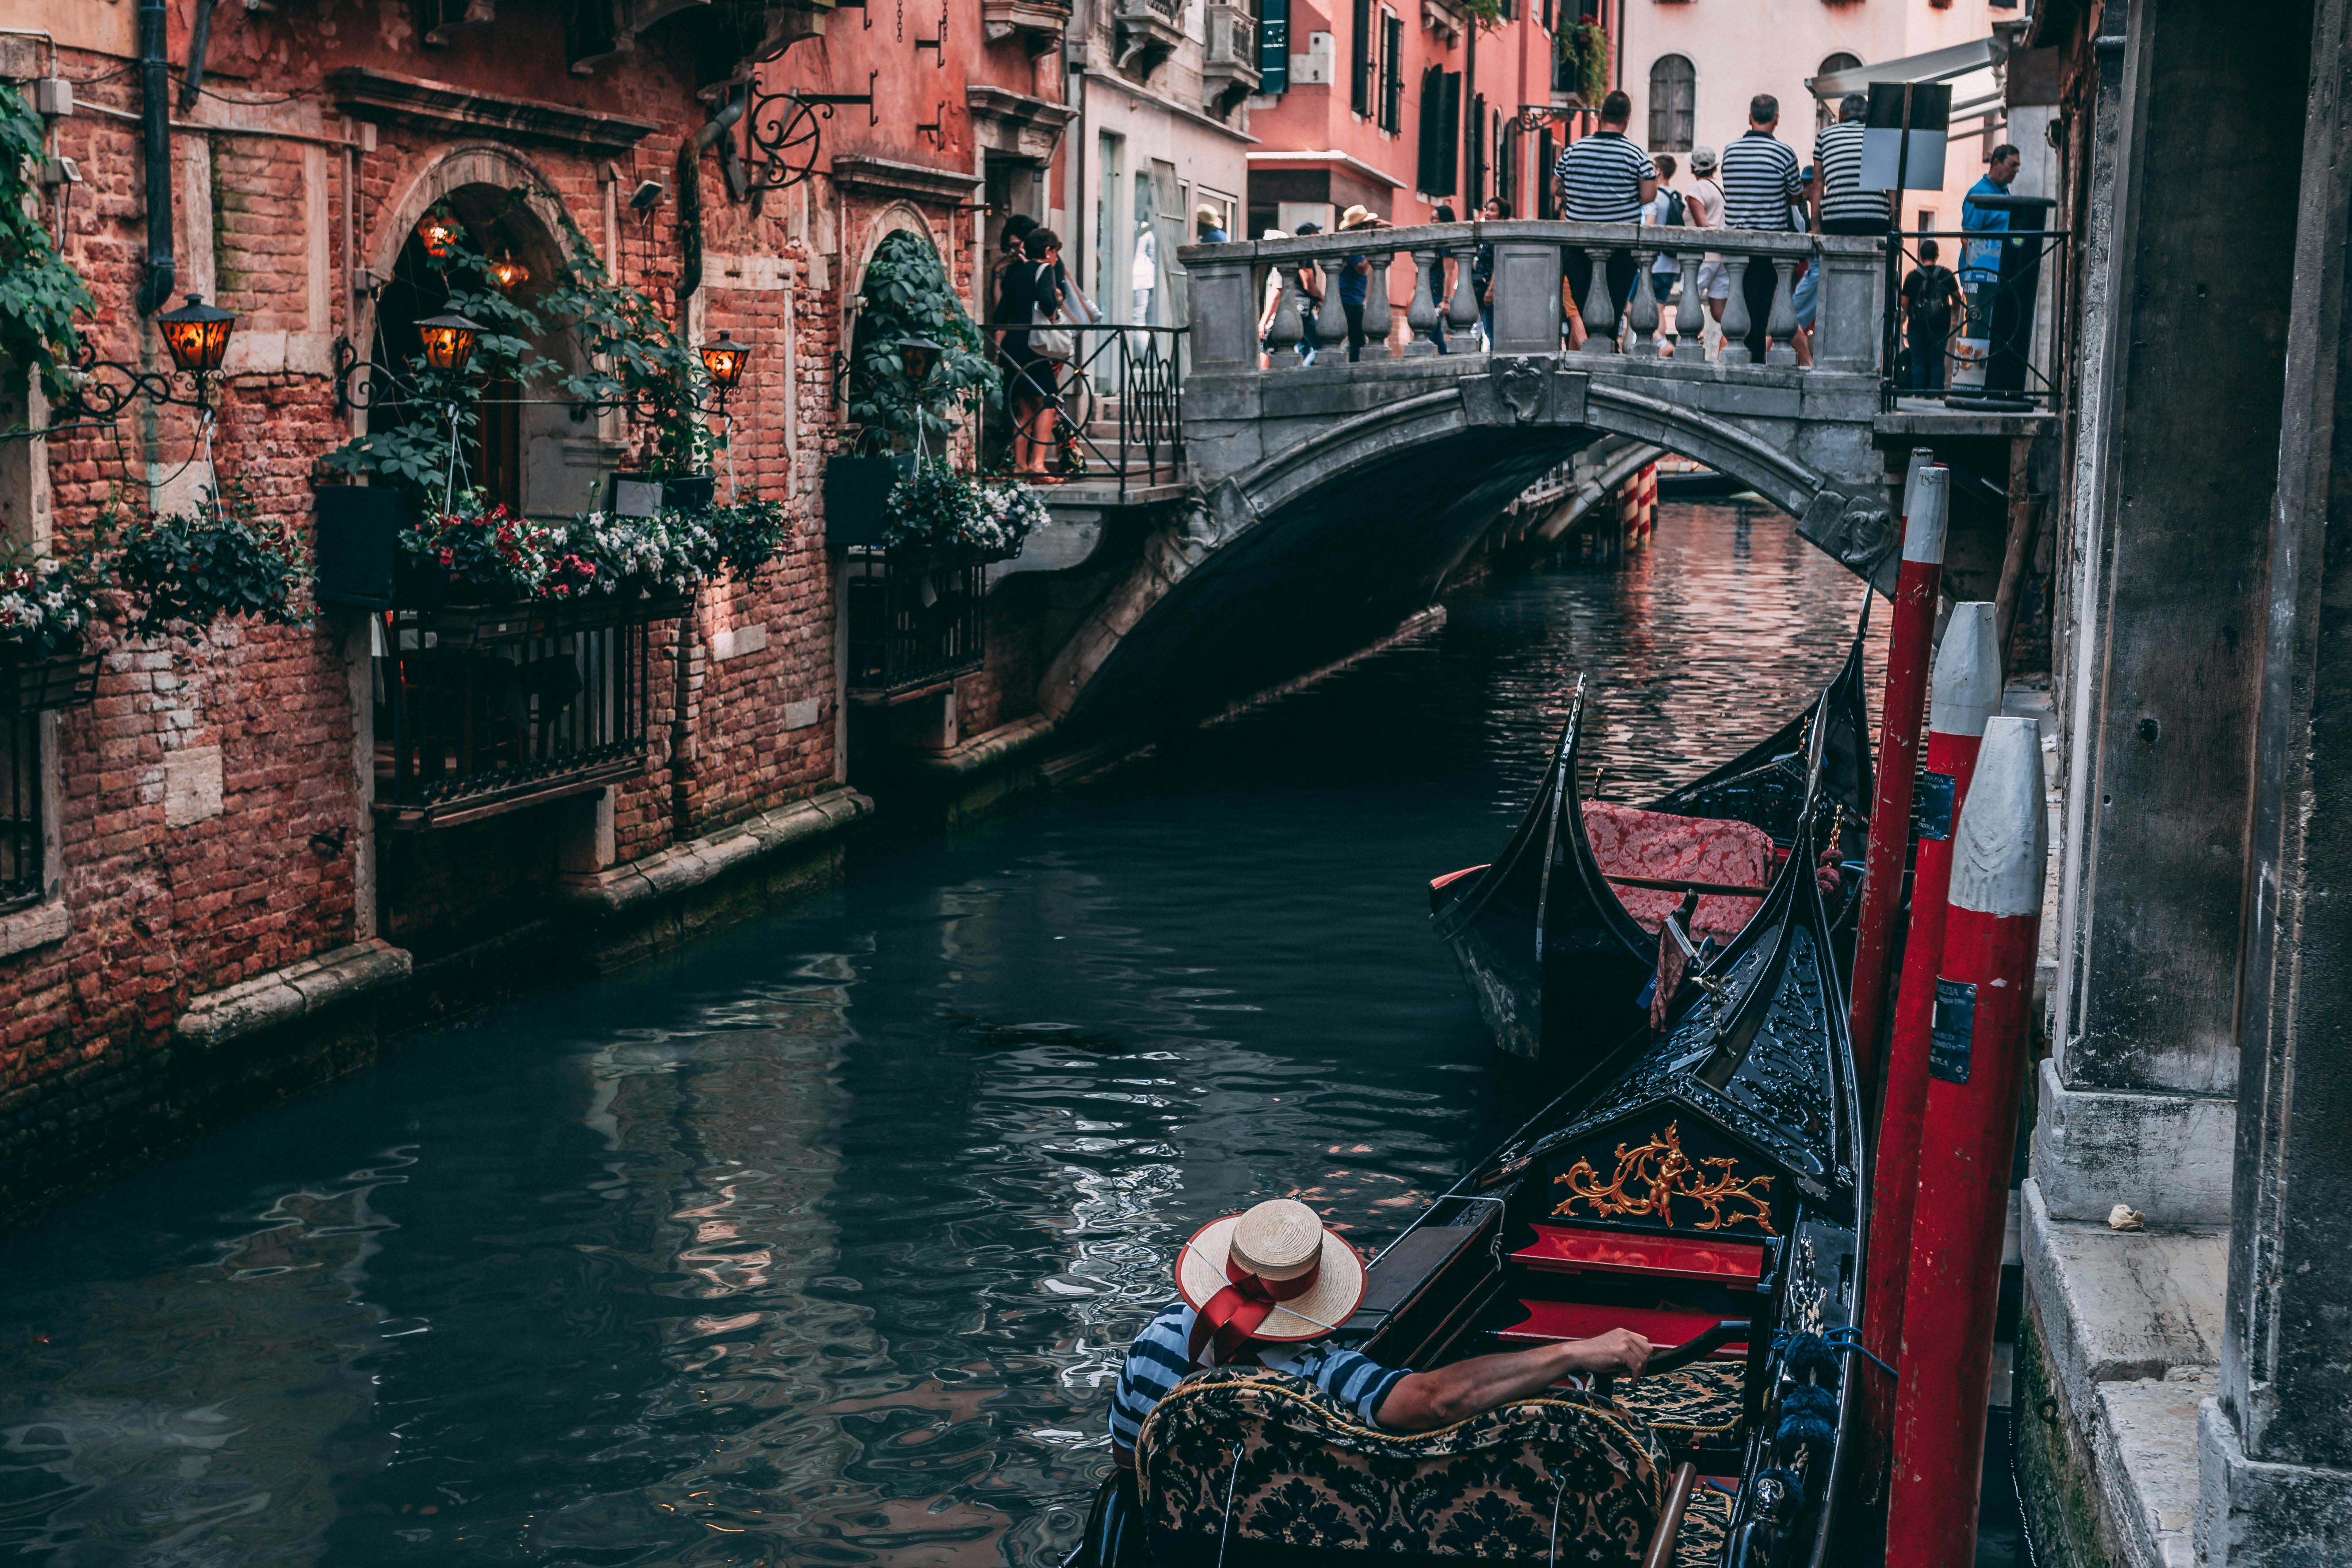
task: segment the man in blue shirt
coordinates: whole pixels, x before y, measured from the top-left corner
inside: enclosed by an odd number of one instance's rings
[[[2002,240],[1996,239],[1964,241],[1958,277],[1969,300],[1969,337],[1989,336],[1992,289],[1999,279]],[[2003,142],[1992,151],[1986,174],[1967,193],[1969,197],[2008,195],[2021,164],[2021,154],[2016,146]],[[1967,233],[2005,233],[2011,227],[2011,214],[2004,208],[1982,206],[1971,199],[1963,201],[1962,227]]]
[[[1338,280],[1339,298],[1347,323],[1348,357],[1350,363],[1358,362],[1368,340],[1365,323],[1369,280],[1371,269],[1366,255],[1352,254],[1344,258]],[[1339,228],[1343,232],[1381,227],[1381,219],[1359,204],[1349,207],[1343,214]],[[1381,324],[1385,338],[1388,325],[1384,320]]]

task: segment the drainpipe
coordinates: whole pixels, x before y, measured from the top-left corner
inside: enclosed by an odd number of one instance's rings
[[[702,272],[702,205],[699,174],[700,158],[743,114],[749,89],[730,90],[723,106],[713,110],[705,125],[680,147],[676,173],[680,213],[681,273],[676,289],[682,320],[687,300],[700,287]]]
[[[208,49],[209,27],[216,0],[197,0],[189,48],[189,59],[179,99],[179,108],[184,112],[193,109],[200,93]]]
[[[165,0],[139,0],[139,39],[142,96],[142,130],[146,218],[148,238],[147,276],[138,297],[139,314],[151,315],[170,299],[175,279],[173,222]]]

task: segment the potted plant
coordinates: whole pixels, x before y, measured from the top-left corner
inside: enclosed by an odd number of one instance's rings
[[[97,592],[102,582],[99,573],[84,561],[37,555],[12,545],[0,552],[0,711],[18,714],[80,705],[93,700],[100,656],[88,646],[88,632],[97,610]]]
[[[233,481],[221,492],[206,489],[192,510],[135,521],[122,528],[114,561],[114,581],[130,595],[132,629],[200,635],[222,617],[237,617],[291,626],[307,621],[293,606],[293,591],[304,566],[302,552],[285,526],[257,524],[242,485]]]
[[[971,558],[998,560],[1017,556],[1029,531],[1049,514],[1034,490],[1015,481],[984,483],[954,472],[945,463],[929,463],[893,489],[885,506],[885,543],[895,558],[909,560],[942,552]]]

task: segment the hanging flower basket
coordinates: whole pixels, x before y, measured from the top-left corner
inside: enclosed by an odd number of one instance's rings
[[[1012,481],[985,483],[954,472],[943,464],[926,464],[891,490],[885,507],[885,540],[894,561],[906,550],[952,551],[984,561],[1017,558],[1029,531],[1050,516],[1042,500],[1029,487]]]
[[[20,658],[0,658],[0,714],[13,716],[86,706],[94,700],[100,656],[93,651],[73,650]]]

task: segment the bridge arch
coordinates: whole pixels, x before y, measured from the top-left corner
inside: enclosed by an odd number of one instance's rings
[[[1259,407],[1215,396],[1199,418],[1187,407],[1188,447],[1199,489],[1180,526],[1152,535],[1137,567],[1083,619],[1048,667],[1038,691],[1040,708],[1058,720],[1079,722],[1117,713],[1203,708],[1241,693],[1270,669],[1310,668],[1374,637],[1425,605],[1511,500],[1548,471],[1603,439],[1678,453],[1736,479],[1797,520],[1800,532],[1860,574],[1874,575],[1890,562],[1893,525],[1865,424],[1860,448],[1841,432],[1811,444],[1801,421],[1788,432],[1727,415],[1657,379],[1589,375],[1569,356],[1531,355],[1396,363],[1354,409],[1317,409],[1342,384],[1301,376],[1288,385],[1261,375]],[[1291,398],[1297,413],[1263,405]]]

